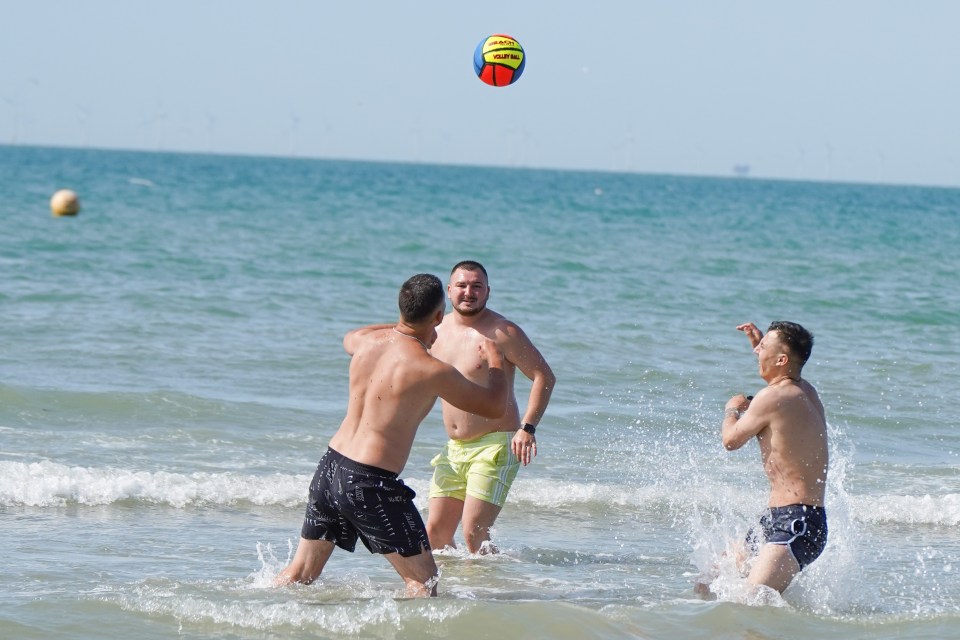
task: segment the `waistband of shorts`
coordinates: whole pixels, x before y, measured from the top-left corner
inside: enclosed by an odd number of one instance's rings
[[[365,472],[371,475],[393,479],[397,479],[400,474],[378,467],[358,462],[347,457],[328,446],[327,452],[324,455],[325,458],[336,461],[338,465],[352,470]]]
[[[449,439],[449,443],[462,448],[483,447],[493,445],[509,444],[512,440],[514,432],[502,431],[494,431],[470,440]]]
[[[799,503],[794,504],[773,507],[769,507],[769,511],[772,515],[791,514],[797,510],[801,510],[805,513],[817,514],[821,515],[825,514],[825,510],[823,506],[816,506]]]

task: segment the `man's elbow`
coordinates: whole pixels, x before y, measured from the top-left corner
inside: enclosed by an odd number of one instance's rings
[[[547,398],[553,392],[556,382],[556,377],[548,366],[542,369],[538,369],[531,378],[534,391],[539,390],[540,393],[547,394]]]
[[[722,440],[723,447],[728,451],[733,451],[738,449],[742,446],[742,442],[740,442],[736,439],[732,437],[724,436]]]
[[[554,373],[548,367],[543,376],[544,383],[544,388],[552,392],[555,386],[556,381],[556,377]]]

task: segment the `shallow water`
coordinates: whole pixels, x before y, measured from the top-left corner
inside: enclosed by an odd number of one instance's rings
[[[0,579],[0,625],[9,637],[344,637],[412,637],[791,638],[950,637],[960,632],[960,558],[957,410],[960,298],[957,287],[960,191],[608,174],[0,147],[2,307],[6,338],[0,357],[0,533],[8,551]],[[307,484],[345,406],[347,360],[339,340],[354,325],[394,320],[398,284],[417,271],[444,274],[463,258],[480,259],[491,273],[492,307],[517,321],[539,346],[558,375],[558,386],[538,435],[540,455],[519,477],[493,534],[502,554],[475,558],[459,551],[441,553],[441,597],[431,602],[405,600],[399,580],[382,557],[336,552],[319,584],[276,591],[269,586],[298,536]],[[795,319],[818,338],[805,374],[821,391],[831,427],[830,540],[826,553],[780,597],[750,597],[721,554],[741,538],[765,503],[766,486],[755,445],[727,454],[718,443],[723,402],[734,393],[760,387],[755,360],[734,325],[748,320],[764,326],[773,319]],[[422,426],[404,476],[425,514],[430,459],[444,442],[437,411]],[[76,219],[53,219],[46,208],[51,193],[64,185],[79,191],[84,209]],[[699,601],[690,588],[699,572],[720,561],[720,601]]]

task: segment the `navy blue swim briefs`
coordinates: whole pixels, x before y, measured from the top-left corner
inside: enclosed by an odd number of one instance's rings
[[[802,570],[820,556],[826,546],[828,529],[825,509],[821,507],[799,504],[790,505],[770,508],[760,519],[760,532],[753,528],[747,536],[747,543],[755,552],[763,543],[787,545]]]

